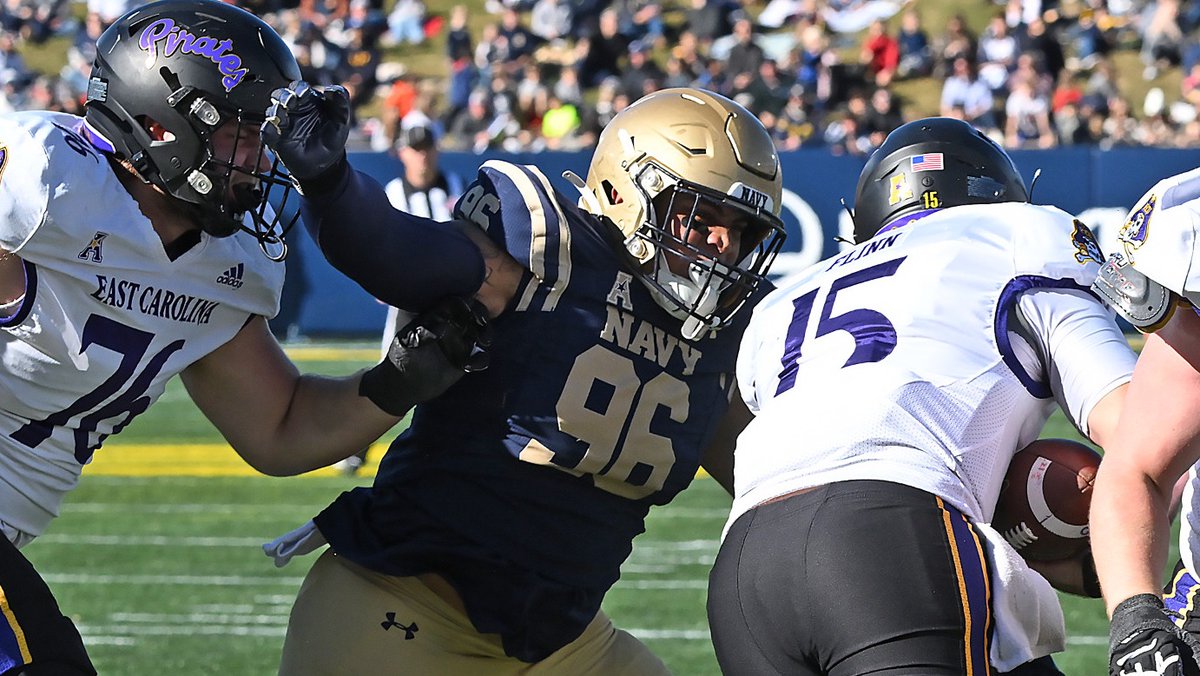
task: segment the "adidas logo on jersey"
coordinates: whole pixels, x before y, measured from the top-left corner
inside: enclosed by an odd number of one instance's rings
[[[239,288],[243,285],[244,267],[244,263],[238,263],[216,278],[217,283],[227,285],[233,288]]]

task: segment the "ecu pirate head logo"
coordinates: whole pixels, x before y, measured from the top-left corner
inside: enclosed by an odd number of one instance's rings
[[[1118,240],[1123,244],[1127,257],[1132,262],[1134,252],[1144,244],[1148,235],[1148,226],[1157,201],[1157,195],[1151,194],[1144,204],[1129,215],[1128,219],[1122,226],[1118,233]]]
[[[1076,218],[1071,236],[1072,244],[1076,250],[1075,257],[1078,262],[1082,264],[1089,260],[1104,264],[1104,257],[1094,233],[1083,223]]]

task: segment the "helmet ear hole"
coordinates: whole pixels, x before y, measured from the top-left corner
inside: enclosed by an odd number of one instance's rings
[[[615,205],[623,203],[624,201],[616,187],[612,183],[611,181],[605,180],[602,183],[604,196],[609,205]]]

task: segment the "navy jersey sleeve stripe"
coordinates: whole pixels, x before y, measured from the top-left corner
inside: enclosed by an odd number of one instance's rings
[[[502,233],[495,232],[496,222],[492,220],[491,235],[500,236],[507,251],[540,281],[539,285],[529,287],[517,306],[518,310],[535,309],[552,310],[569,280],[570,261],[569,238],[566,220],[553,196],[549,182],[535,170],[505,162],[490,161],[481,168],[481,178],[485,178],[500,203],[500,222]]]

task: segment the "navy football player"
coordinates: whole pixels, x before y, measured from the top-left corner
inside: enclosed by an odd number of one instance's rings
[[[1109,311],[1088,289],[1103,259],[1089,228],[1056,208],[1029,204],[1025,186],[1003,149],[966,123],[945,117],[909,122],[891,133],[862,169],[855,198],[854,222],[857,245],[780,283],[780,288],[756,306],[742,345],[737,372],[741,392],[755,417],[737,440],[734,506],[710,577],[709,620],[717,656],[724,674],[778,675],[1059,673],[1049,655],[1065,647],[1065,627],[1056,594],[990,524],[1011,457],[1036,438],[1057,404],[1082,432],[1098,443],[1109,442],[1135,357]],[[1066,591],[1099,595],[1087,554],[1077,559],[1037,564],[1048,579]]]
[[[44,111],[0,115],[0,531],[0,670],[7,674],[95,674],[78,633],[20,549],[43,532],[101,444],[149,407],[177,373],[199,407],[247,462],[267,475],[295,474],[335,462],[387,431],[411,404],[440,391],[459,377],[476,330],[467,305],[452,300],[401,333],[388,359],[367,373],[340,379],[300,376],[273,338],[264,319],[277,312],[283,275],[282,258],[282,226],[266,206],[267,187],[287,185],[272,177],[257,133],[272,90],[299,76],[298,67],[281,39],[253,14],[210,0],[168,0],[138,8],[118,20],[99,40],[84,118]]]
[[[537,167],[487,161],[455,207],[456,220],[444,224],[392,210],[381,186],[347,167],[343,151],[349,105],[340,89],[318,93],[301,83],[278,95],[263,135],[305,191],[305,222],[331,261],[382,301],[407,310],[423,310],[431,293],[471,293],[495,315],[490,367],[415,410],[411,426],[386,453],[373,486],[344,493],[310,523],[267,547],[280,563],[327,540],[331,546],[310,569],[293,608],[282,659],[282,674],[374,673],[402,665],[409,674],[663,674],[667,668],[642,643],[614,626],[599,609],[652,505],[664,504],[689,484],[702,464],[729,487],[731,442],[746,413],[734,395],[735,351],[749,313],[738,310],[757,298],[782,240],[780,166],[769,135],[754,115],[724,97],[695,89],[669,89],[645,97],[614,118],[600,136],[586,179],[570,176],[583,198],[566,199]]]
[[[1160,181],[1135,205],[1117,236],[1121,247],[1104,266],[1094,288],[1146,336],[1114,443],[1108,446],[1096,481],[1091,520],[1096,563],[1110,619],[1110,674],[1200,675],[1200,610],[1195,606],[1200,580],[1200,444],[1200,282],[1198,227],[1200,220],[1200,170],[1192,170]],[[1182,477],[1184,482],[1179,540],[1180,558],[1164,588],[1162,576],[1169,552],[1172,489]]]

